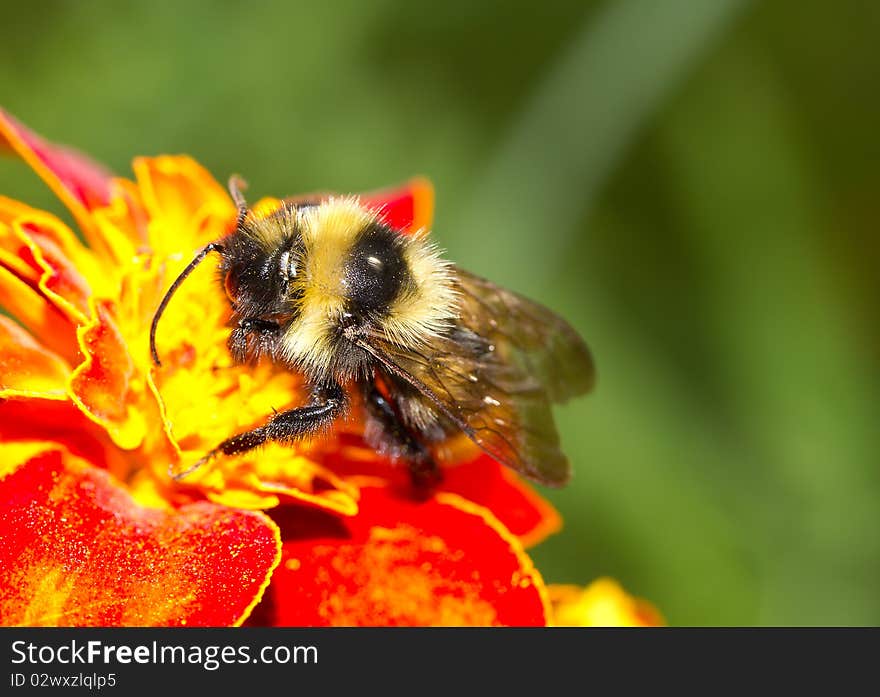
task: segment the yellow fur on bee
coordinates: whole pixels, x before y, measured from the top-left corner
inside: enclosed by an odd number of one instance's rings
[[[302,270],[295,278],[294,287],[300,289],[299,316],[289,327],[284,338],[284,351],[286,358],[317,374],[325,373],[332,360],[332,342],[346,309],[345,268],[353,246],[364,229],[376,222],[375,214],[361,205],[357,198],[331,198],[318,205],[297,210],[295,223],[303,238]],[[393,302],[386,315],[379,319],[372,329],[387,341],[403,346],[415,347],[425,345],[455,317],[456,297],[451,266],[441,258],[437,249],[426,239],[428,233],[421,231],[414,235],[401,236],[402,252],[411,280]]]

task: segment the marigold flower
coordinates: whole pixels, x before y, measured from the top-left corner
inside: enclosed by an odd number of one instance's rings
[[[363,445],[358,423],[346,422],[325,437],[219,459],[178,481],[173,478],[226,437],[261,422],[273,409],[304,401],[299,377],[269,364],[237,367],[226,352],[228,306],[207,264],[194,272],[165,314],[159,344],[163,367],[152,366],[148,345],[150,321],[163,291],[200,246],[222,237],[234,223],[236,209],[223,188],[197,163],[184,155],[135,159],[133,180],[116,177],[77,152],[46,142],[0,109],[0,147],[17,155],[36,171],[69,209],[86,244],[56,216],[0,196],[0,349],[0,625],[235,625],[240,623],[302,625],[544,625],[551,620],[547,589],[524,549],[560,528],[558,513],[515,474],[463,444],[462,465],[450,468],[439,491],[427,502],[408,499],[404,472]],[[433,202],[429,183],[415,179],[401,188],[361,197],[392,225],[403,230],[428,226]],[[256,209],[270,210],[277,202],[265,200]]]
[[[607,578],[599,578],[585,588],[572,585],[552,585],[548,588],[552,609],[552,625],[559,626],[604,627],[655,627],[665,624],[662,615],[648,602],[631,596],[614,580]]]

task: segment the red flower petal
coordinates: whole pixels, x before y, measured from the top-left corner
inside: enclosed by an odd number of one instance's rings
[[[443,479],[438,490],[457,494],[491,511],[494,516],[527,547],[537,544],[561,529],[562,520],[555,508],[512,470],[496,462],[489,456],[480,452],[464,435],[449,444],[450,457],[456,464],[442,464]],[[386,459],[377,457],[374,451],[364,444],[362,439],[356,432],[342,432],[338,447],[329,446],[324,455],[325,464],[342,475],[376,477],[388,482],[404,495],[411,490],[410,477],[405,463],[394,464]]]
[[[277,529],[263,514],[228,509],[202,502],[167,512],[140,507],[103,472],[54,450],[37,456],[0,481],[0,526],[6,539],[0,549],[0,625],[180,625],[219,626],[239,623],[258,600],[279,557]]]
[[[12,397],[41,397],[49,399],[66,399],[67,378],[71,369],[62,358],[42,346],[22,327],[7,317],[0,315],[0,399]]]
[[[533,546],[561,529],[562,523],[560,515],[553,506],[510,469],[496,462],[486,455],[482,455],[468,463],[444,468],[444,480],[441,486],[442,490],[456,493],[491,510],[512,533],[518,536],[525,546]]]
[[[118,472],[129,473],[131,468],[126,453],[113,446],[104,429],[92,421],[72,402],[33,398],[0,401],[0,450],[16,442],[44,442],[48,449],[57,449],[60,445],[68,452],[106,470],[116,466]],[[8,462],[0,464],[0,477],[3,464],[12,465]]]
[[[275,624],[290,626],[360,625],[543,625],[548,614],[543,582],[517,540],[486,510],[453,494],[441,493],[431,500],[420,504],[394,495],[389,487],[364,487],[358,515],[344,519],[292,506],[272,511],[282,528],[284,561],[276,570],[266,608]]]
[[[364,205],[377,209],[385,222],[393,228],[411,233],[420,230],[429,230],[432,223],[434,202],[434,190],[430,182],[423,178],[414,178],[401,187],[363,194],[360,198]]]
[[[0,108],[0,148],[5,147],[13,151],[33,168],[69,209],[91,242],[95,239],[95,225],[89,213],[93,209],[107,205],[111,196],[111,174],[104,168],[80,153],[70,148],[50,143],[25,127]]]

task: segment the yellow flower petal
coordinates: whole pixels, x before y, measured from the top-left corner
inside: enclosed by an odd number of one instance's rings
[[[659,612],[648,602],[631,596],[615,580],[608,578],[599,578],[585,588],[572,585],[552,585],[548,587],[552,611],[553,625],[559,626],[606,627],[642,627],[663,625],[664,621]]]
[[[195,250],[223,236],[235,218],[235,208],[228,194],[205,169],[191,158],[184,156],[162,156],[154,158],[137,158],[133,165],[139,189],[149,220],[149,243],[155,254],[160,257],[178,254],[182,251]]]

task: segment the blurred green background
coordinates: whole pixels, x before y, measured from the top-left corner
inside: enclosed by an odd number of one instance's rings
[[[133,155],[187,152],[222,179],[238,171],[250,181],[250,197],[324,189],[366,191],[423,173],[437,186],[436,238],[457,262],[545,303],[567,317],[591,344],[601,375],[596,393],[559,410],[560,429],[577,474],[567,490],[546,492],[564,514],[566,530],[532,551],[548,581],[580,583],[608,574],[658,605],[672,624],[745,625],[880,624],[880,462],[877,432],[880,269],[880,137],[880,53],[880,4],[851,0],[828,3],[666,0],[402,3],[72,2],[4,3],[0,33],[0,104],[52,140],[73,144],[126,174]],[[51,197],[24,167],[0,160],[0,191],[58,210]]]

